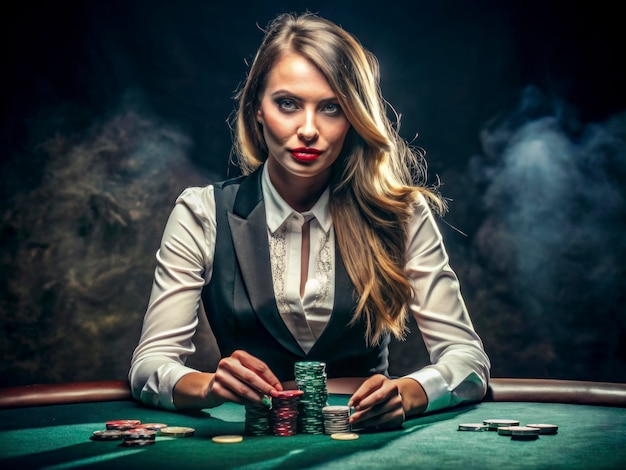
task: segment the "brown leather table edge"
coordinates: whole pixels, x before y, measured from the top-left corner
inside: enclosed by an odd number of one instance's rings
[[[486,395],[483,401],[500,402],[536,402],[561,403],[621,407],[626,407],[626,383],[599,382],[549,379],[507,378],[492,378]],[[0,409],[79,403],[126,400],[132,399],[128,380],[110,380],[57,384],[39,384],[0,388]]]
[[[486,395],[483,401],[509,402],[541,402],[622,407],[626,407],[626,383],[620,383],[550,379],[502,378],[492,378]]]
[[[108,401],[127,400],[132,399],[128,381],[120,380],[81,382],[57,384],[38,384],[0,388],[0,409],[37,406]]]

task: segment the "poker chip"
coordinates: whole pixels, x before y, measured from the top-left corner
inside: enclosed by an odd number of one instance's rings
[[[505,436],[510,436],[512,440],[523,441],[535,440],[539,438],[539,435],[550,434],[556,434],[558,430],[558,426],[554,424],[539,423],[535,424],[520,425],[518,420],[506,419],[486,419],[481,423],[467,423],[458,425],[458,431],[485,431],[483,430],[497,431],[498,435]]]
[[[124,439],[124,441],[119,445],[125,447],[147,446],[152,445],[156,443],[156,440],[152,439],[136,439],[128,440]]]
[[[313,361],[301,361],[294,364],[294,371],[295,379],[298,389],[304,392],[299,404],[298,428],[302,433],[313,434],[324,434],[324,419],[322,408],[328,405],[327,400],[328,400],[326,363]]]
[[[355,433],[347,432],[342,432],[338,433],[334,433],[330,435],[331,438],[337,440],[354,440],[359,438],[359,435]]]
[[[490,431],[497,431],[500,426],[519,426],[520,423],[519,420],[507,419],[485,419],[482,424],[488,425]]]
[[[526,426],[539,429],[539,434],[544,435],[548,435],[557,434],[558,430],[558,425],[552,424],[539,423],[537,424],[527,424]]]
[[[144,423],[135,427],[135,429],[140,428],[144,428],[150,430],[159,431],[169,425],[162,423]]]
[[[190,427],[172,426],[161,428],[160,433],[161,435],[169,437],[189,437],[194,435],[195,429]]]
[[[273,433],[270,408],[262,404],[245,404],[245,421],[244,434],[254,436],[272,435]]]
[[[304,391],[303,391],[299,389],[287,389],[289,390],[277,391],[275,396],[273,397],[272,398],[271,405],[273,408],[274,404],[274,400],[279,399],[283,399],[300,398],[304,395]]]
[[[104,441],[119,440],[123,440],[123,431],[121,431],[110,429],[102,430],[94,431],[91,437],[92,440]]]
[[[479,431],[477,432],[485,431],[489,430],[489,426],[487,424],[479,423],[463,423],[458,425],[458,430],[461,431]]]
[[[221,436],[216,436],[212,437],[212,441],[216,443],[225,444],[229,444],[242,442],[243,440],[243,436],[239,435],[219,435]]]
[[[122,432],[123,440],[155,440],[157,431],[152,430],[145,428],[135,428]]]
[[[273,433],[279,436],[288,436],[296,434],[298,430],[299,403],[304,393],[302,390],[286,390],[279,392],[272,397],[271,414]]]
[[[350,414],[350,407],[338,405],[330,405],[322,408],[322,411],[324,419],[324,430],[325,434],[330,434],[351,431],[349,420]]]
[[[509,429],[511,433],[511,438],[514,440],[534,440],[538,438],[540,433],[540,429],[527,426],[510,426]]]
[[[129,419],[123,419],[121,420],[110,420],[105,423],[107,430],[116,430],[123,431],[131,429],[136,427],[141,424],[141,420]]]

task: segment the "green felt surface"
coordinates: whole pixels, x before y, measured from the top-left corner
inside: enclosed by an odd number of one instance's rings
[[[150,409],[129,401],[26,408],[0,411],[0,469],[144,468],[201,469],[301,469],[305,468],[328,469],[406,468],[459,469],[525,468],[540,469],[626,469],[626,410],[622,408],[536,403],[486,403],[449,410],[407,421],[402,430],[363,434],[355,441],[336,441],[325,435],[311,435],[247,437],[239,444],[216,444],[211,441],[212,436],[222,434],[243,434],[245,408],[231,404],[193,414],[186,414]],[[169,438],[158,436],[156,445],[140,448],[123,448],[116,442],[96,442],[89,439],[94,430],[104,429],[106,421],[114,419],[139,419],[143,422],[163,422],[170,425],[195,427],[196,435],[188,438]],[[460,423],[480,422],[490,418],[518,419],[523,424],[540,422],[560,425],[558,434],[542,436],[537,440],[528,442],[515,441],[494,432],[463,432],[457,430]],[[348,396],[330,396],[330,404],[347,403]]]

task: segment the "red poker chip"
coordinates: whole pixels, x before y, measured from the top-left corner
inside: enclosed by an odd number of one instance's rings
[[[94,431],[91,437],[92,440],[106,441],[113,440],[121,440],[123,437],[123,432],[116,430],[112,430],[102,430]]]
[[[124,439],[155,439],[157,432],[153,430],[142,428],[134,428],[123,432]]]
[[[300,390],[291,389],[289,390],[285,390],[276,392],[273,396],[273,398],[289,398],[300,397],[304,395],[304,391]]]
[[[106,422],[106,429],[115,430],[126,430],[134,428],[141,424],[141,420],[111,420]]]
[[[125,447],[146,446],[152,445],[156,443],[156,440],[151,439],[147,439],[127,440],[126,439],[119,445]]]
[[[169,425],[162,423],[144,423],[137,426],[135,427],[138,429],[145,429],[143,428],[150,430],[159,431]]]

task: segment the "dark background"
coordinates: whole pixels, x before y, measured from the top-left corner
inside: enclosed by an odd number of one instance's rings
[[[451,205],[441,227],[470,312],[493,363],[492,376],[538,377],[625,382],[626,378],[625,254],[626,112],[624,30],[615,1],[424,0],[387,2],[313,1],[237,1],[10,1],[1,7],[0,222],[0,385],[125,378],[149,295],[155,254],[166,219],[176,197],[185,187],[225,178],[229,168],[230,132],[226,121],[234,106],[232,98],[261,39],[260,28],[279,12],[312,10],[344,26],[379,57],[384,95],[401,117],[401,135],[427,150],[431,183],[439,179]],[[393,347],[392,372],[401,373],[428,360],[417,334]],[[193,361],[209,369],[205,346]]]

